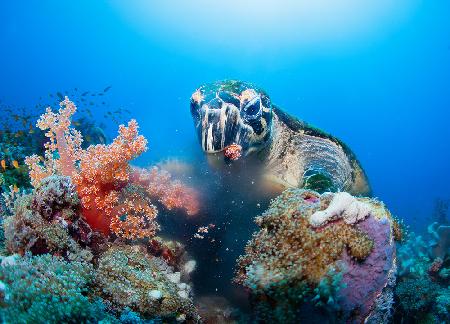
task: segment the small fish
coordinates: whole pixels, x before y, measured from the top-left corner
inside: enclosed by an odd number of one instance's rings
[[[13,189],[14,193],[18,193],[19,191],[19,189],[15,183],[13,186]]]
[[[103,92],[107,92],[110,88],[111,89],[112,86],[110,86],[112,85],[108,86],[103,90]]]
[[[89,105],[93,106],[94,104],[94,102],[89,102]]]
[[[19,164],[17,160],[13,160],[12,165],[13,163],[13,165],[16,169],[19,168]]]
[[[21,131],[17,131],[14,136],[17,138],[24,136],[24,132],[20,130]]]
[[[6,162],[3,158],[3,160],[0,161],[2,162],[0,162],[3,169],[4,170],[6,170]]]
[[[35,132],[35,131],[32,124],[30,122],[29,129],[29,134],[34,134]]]
[[[78,127],[79,125],[80,127],[81,123],[77,121],[75,121],[74,120],[73,125]]]
[[[57,96],[58,96],[60,100],[64,100],[64,96],[61,92],[57,92]]]
[[[90,92],[88,91],[87,91],[83,93],[82,92],[81,96],[85,96]]]

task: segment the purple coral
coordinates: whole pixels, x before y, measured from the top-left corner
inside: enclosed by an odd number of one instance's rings
[[[396,268],[393,228],[393,220],[388,210],[379,201],[349,196],[350,202],[362,205],[367,212],[361,213],[361,208],[345,208],[348,218],[355,221],[350,223],[340,220],[335,220],[316,227],[310,223],[311,216],[328,208],[333,198],[341,194],[319,194],[311,191],[295,189],[288,189],[272,202],[271,206],[263,215],[256,218],[256,222],[261,228],[259,232],[255,233],[246,248],[246,254],[238,259],[235,282],[244,285],[250,292],[256,315],[267,321],[276,321],[291,322],[300,320],[300,316],[317,316],[326,310],[330,315],[344,322],[386,322],[391,315]],[[306,311],[308,302],[317,308]],[[311,197],[318,197],[316,202],[311,203]]]
[[[43,179],[34,192],[31,204],[31,210],[40,215],[47,220],[52,220],[57,216],[61,216],[60,212],[64,210],[73,210],[78,208],[79,203],[74,186],[71,181],[71,177],[59,176],[54,175]]]
[[[374,246],[371,254],[363,262],[359,262],[350,257],[345,250],[342,260],[346,270],[343,276],[343,281],[346,287],[339,291],[341,307],[347,314],[357,314],[355,320],[362,322],[372,312],[373,306],[379,297],[382,298],[382,294],[390,294],[390,291],[384,290],[392,276],[395,278],[393,271],[395,268],[395,250],[390,222],[386,219],[378,220],[371,216],[358,223],[357,227],[368,234],[374,242]]]

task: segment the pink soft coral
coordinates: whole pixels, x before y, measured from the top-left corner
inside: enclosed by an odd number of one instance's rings
[[[153,167],[149,170],[138,168],[133,168],[131,174],[131,181],[138,184],[143,187],[151,198],[156,199],[166,208],[169,210],[176,209],[184,209],[189,216],[192,216],[198,213],[199,209],[199,204],[198,193],[193,189],[189,187],[177,180],[173,180],[169,172],[160,169],[156,167]]]

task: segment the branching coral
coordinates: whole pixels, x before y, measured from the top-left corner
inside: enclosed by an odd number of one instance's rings
[[[70,118],[76,112],[76,107],[66,96],[58,113],[53,113],[49,107],[38,121],[37,126],[43,130],[47,130],[46,135],[50,140],[45,144],[46,150],[45,162],[41,165],[39,157],[33,156],[27,158],[26,162],[30,169],[30,175],[33,185],[37,186],[42,179],[56,173],[72,177],[73,181],[76,185],[78,194],[82,203],[82,213],[92,228],[100,230],[106,234],[110,233],[110,219],[116,215],[112,214],[114,209],[120,209],[118,205],[120,190],[125,186],[129,176],[129,167],[128,162],[145,151],[147,142],[145,138],[138,134],[138,126],[136,120],[131,120],[126,128],[123,124],[119,128],[119,136],[109,145],[99,145],[91,146],[86,150],[81,149],[82,138],[81,134],[70,126]],[[59,159],[54,158],[55,152],[59,155]]]
[[[79,159],[79,154],[81,151],[82,138],[80,133],[74,129],[70,127],[70,118],[76,112],[77,108],[67,97],[60,104],[60,108],[57,114],[53,112],[49,106],[46,110],[46,113],[41,116],[37,123],[37,127],[44,131],[46,130],[45,136],[50,140],[45,145],[45,159],[43,164],[40,163],[40,157],[33,155],[24,159],[30,170],[30,176],[33,186],[38,185],[41,180],[53,174],[58,173],[68,176],[72,176],[75,170],[75,161]],[[59,154],[59,159],[55,159],[55,152]]]
[[[128,181],[130,169],[128,162],[139,155],[146,150],[146,141],[144,137],[138,134],[138,126],[136,121],[133,120],[128,123],[128,127],[121,125],[119,129],[119,136],[109,145],[101,145],[91,146],[80,154],[79,170],[74,177],[77,188],[83,207],[82,213],[92,227],[100,230],[107,234],[109,233],[111,219],[118,216],[117,214],[123,210],[130,211],[132,206],[132,197],[127,197],[125,205],[123,207],[119,205],[121,191]],[[148,215],[150,220],[154,219],[153,214]],[[136,206],[141,205],[136,202]]]
[[[46,135],[50,140],[45,146],[46,150],[44,163],[35,155],[27,158],[26,162],[30,169],[30,176],[35,187],[45,178],[53,174],[59,174],[71,177],[81,201],[81,213],[92,228],[100,231],[107,236],[112,230],[116,235],[129,239],[153,236],[158,227],[155,220],[157,212],[150,200],[141,194],[132,193],[134,190],[125,190],[136,178],[130,179],[131,169],[128,162],[147,150],[147,141],[143,136],[138,134],[138,123],[132,119],[127,126],[119,125],[119,134],[111,144],[90,146],[85,150],[81,148],[82,140],[81,134],[70,126],[70,118],[76,112],[76,107],[67,97],[61,103],[59,113],[53,113],[49,107],[36,124],[40,129],[47,130]],[[147,196],[151,198],[156,197],[168,209],[183,207],[190,215],[198,211],[197,201],[192,190],[178,182],[170,180],[170,175],[165,175],[151,173],[146,182]]]

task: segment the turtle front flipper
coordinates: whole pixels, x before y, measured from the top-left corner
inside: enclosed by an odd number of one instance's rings
[[[331,191],[329,192],[346,191],[354,195],[370,196],[371,190],[366,175],[352,151],[341,141],[335,137],[305,123],[275,108],[274,113],[274,125],[272,142],[267,157],[267,171],[277,182],[287,184],[287,187],[297,187],[309,189],[321,192]]]

